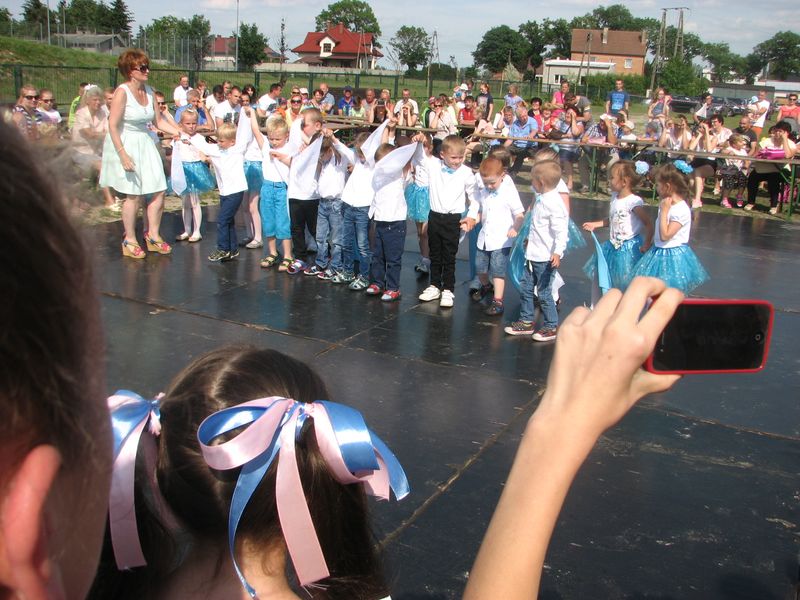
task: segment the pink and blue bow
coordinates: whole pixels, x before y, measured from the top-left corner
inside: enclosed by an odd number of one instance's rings
[[[108,398],[108,404],[111,415],[113,438],[114,457],[109,508],[109,517],[111,537],[116,562],[118,569],[127,569],[146,565],[138,533],[134,497],[136,459],[142,435],[146,427],[151,436],[145,436],[145,450],[148,460],[148,475],[155,486],[155,477],[153,469],[155,453],[154,436],[160,435],[161,428],[158,402],[161,396],[151,400],[146,400],[134,392],[126,390],[120,390]]]
[[[212,469],[225,470],[241,467],[229,514],[229,546],[237,574],[248,593],[255,598],[256,591],[249,585],[240,569],[235,556],[235,538],[238,525],[248,502],[275,458],[279,456],[276,478],[276,496],[279,518],[286,544],[301,585],[305,586],[330,576],[306,502],[296,460],[295,443],[307,418],[313,419],[318,446],[334,477],[342,484],[362,484],[368,494],[388,500],[392,491],[399,501],[411,491],[404,471],[394,455],[378,436],[368,429],[362,415],[355,409],[329,401],[302,403],[280,397],[268,397],[247,402],[218,412],[205,419],[198,430],[198,437],[205,460]],[[249,426],[231,440],[218,445],[210,445],[215,438],[245,425]]]

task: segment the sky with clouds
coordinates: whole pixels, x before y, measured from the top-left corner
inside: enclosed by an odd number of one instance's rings
[[[472,64],[472,53],[486,30],[499,25],[507,25],[515,29],[522,22],[547,18],[571,18],[592,11],[599,3],[595,0],[558,0],[552,2],[553,8],[545,9],[548,3],[542,2],[527,4],[536,8],[529,13],[519,8],[524,5],[518,0],[442,0],[424,5],[386,0],[372,0],[370,4],[381,26],[384,46],[400,26],[412,25],[438,31],[440,59],[445,63],[452,54],[461,68]],[[748,54],[755,45],[771,37],[779,30],[800,31],[800,13],[795,2],[788,0],[767,0],[760,2],[749,0],[687,0],[664,2],[652,0],[625,0],[625,4],[634,16],[661,18],[661,7],[682,5],[691,9],[685,13],[685,29],[697,34],[706,42],[727,42],[735,53]],[[257,23],[260,31],[268,37],[273,48],[278,45],[281,18],[286,19],[287,45],[292,48],[302,43],[306,32],[314,30],[315,16],[329,4],[330,0],[239,0],[240,22]],[[213,33],[226,35],[235,30],[237,0],[125,0],[135,16],[134,29],[166,14],[188,17],[195,13],[204,15],[210,20]],[[2,0],[0,6],[7,6],[18,19],[23,0]],[[677,11],[668,15],[669,24],[677,24]],[[420,6],[426,6],[428,12],[421,11]],[[608,0],[607,6],[618,2]],[[385,59],[382,66],[390,68]]]

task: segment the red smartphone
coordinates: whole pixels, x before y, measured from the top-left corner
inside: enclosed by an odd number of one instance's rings
[[[710,299],[688,299],[682,302],[659,338],[653,351],[643,367],[648,371],[659,374],[755,373],[763,369],[767,359],[775,310],[770,302],[760,300]]]

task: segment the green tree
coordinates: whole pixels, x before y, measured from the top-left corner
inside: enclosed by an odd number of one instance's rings
[[[526,66],[529,55],[529,44],[523,35],[507,26],[503,25],[491,29],[486,32],[473,53],[472,53],[476,66],[482,66],[492,72],[497,72],[503,70],[509,62],[520,70]]]
[[[753,84],[756,78],[765,66],[761,56],[753,52],[742,58],[741,62],[738,66],[737,72],[739,76],[745,79],[747,84]]]
[[[704,43],[701,55],[713,70],[712,82],[722,82],[729,81],[733,76],[738,75],[741,70],[742,61],[742,57],[736,54],[731,52],[727,43]]]
[[[547,41],[545,28],[535,21],[529,21],[519,25],[519,32],[527,43],[527,60],[532,66],[537,67],[542,63],[543,55],[547,45]]]
[[[567,21],[562,18],[553,20],[545,18],[542,24],[545,32],[545,37],[546,43],[549,48],[546,54],[546,58],[570,58],[571,54],[571,47],[572,29]]]
[[[326,28],[326,24],[334,25],[338,23],[343,23],[345,27],[351,31],[357,32],[372,33],[374,45],[378,47],[377,39],[382,33],[376,17],[370,5],[362,0],[340,0],[331,4],[317,15],[315,25],[317,31],[322,31]]]
[[[250,70],[257,64],[263,62],[266,58],[265,48],[268,43],[268,38],[260,33],[256,24],[251,24],[241,23],[239,31],[238,60],[239,70]]]
[[[431,42],[430,37],[427,32],[423,28],[412,26],[402,26],[397,31],[394,37],[390,40],[389,45],[392,49],[401,63],[406,65],[410,71],[414,71],[420,65],[426,65],[429,59]]]
[[[159,38],[170,38],[186,39],[191,42],[189,53],[195,69],[200,70],[203,65],[203,59],[209,52],[212,39],[210,35],[210,23],[206,17],[195,14],[189,19],[180,19],[172,15],[153,20],[148,26],[140,30],[138,37],[141,43],[146,40],[149,46],[155,40]]]
[[[640,29],[640,19],[636,18],[625,5],[616,4],[606,7],[601,5],[593,10],[591,14],[597,24],[598,28],[607,27],[612,30],[619,30],[632,31]]]
[[[70,31],[75,32],[79,30],[92,31],[99,29],[98,18],[99,8],[96,0],[71,0],[66,9],[66,21]]]
[[[40,0],[25,0],[22,6],[23,16],[23,21],[30,24],[46,23],[47,21],[48,13],[46,5]]]
[[[133,17],[124,1],[125,0],[114,0],[110,6],[107,17],[107,25],[111,31],[122,33],[130,33]]]
[[[781,80],[786,80],[788,76],[800,73],[800,35],[791,31],[780,31],[771,38],[757,45],[754,49],[754,53],[760,57],[763,64],[768,65],[768,72],[771,77]]]
[[[671,93],[693,96],[701,94],[707,89],[710,82],[701,76],[697,67],[691,63],[680,59],[676,58],[668,60],[662,71],[659,80],[659,84],[669,89]]]
[[[0,7],[0,23],[10,23],[13,19],[10,10],[6,7]]]

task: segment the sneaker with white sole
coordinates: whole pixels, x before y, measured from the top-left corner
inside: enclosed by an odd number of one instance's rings
[[[230,252],[226,250],[217,249],[209,255],[208,260],[212,262],[219,262],[231,259],[230,258]]]
[[[315,264],[305,270],[303,274],[307,276],[317,276],[324,271],[320,267]]]
[[[431,285],[422,292],[418,297],[420,301],[426,302],[435,300],[441,298],[441,291],[435,286]]]
[[[325,281],[329,281],[333,279],[337,272],[330,268],[320,271],[318,275],[317,274],[318,279]]]
[[[365,294],[371,296],[377,296],[382,294],[383,292],[379,285],[373,283],[368,286],[365,290]]]
[[[401,296],[401,292],[398,290],[385,290],[380,299],[384,302],[393,302],[399,300]]]
[[[369,286],[369,282],[363,275],[359,275],[349,284],[348,289],[355,291],[359,291],[367,289]]]
[[[557,335],[557,327],[547,328],[544,327],[533,333],[532,338],[534,341],[541,342],[545,342],[555,340]]]
[[[521,321],[515,321],[504,328],[505,333],[509,335],[518,336],[524,335],[531,336],[535,330],[533,322]]]
[[[453,307],[454,303],[454,295],[452,291],[446,289],[442,290],[440,300],[439,306],[443,308],[449,308]]]
[[[356,275],[352,272],[344,271],[339,271],[333,275],[332,280],[331,278],[332,283],[337,284],[350,283],[355,280]]]

